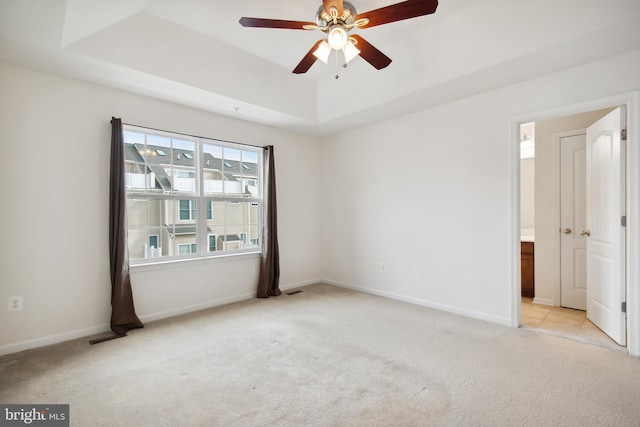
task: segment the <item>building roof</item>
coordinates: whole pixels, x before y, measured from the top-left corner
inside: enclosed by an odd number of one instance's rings
[[[156,188],[166,190],[171,190],[171,180],[165,169],[172,165],[179,168],[194,168],[196,161],[194,151],[184,149],[134,143],[125,143],[125,161],[146,165],[147,171],[155,174]],[[238,177],[251,178],[257,178],[257,163],[222,159],[205,152],[202,165],[203,169],[220,172],[226,181],[238,181]]]

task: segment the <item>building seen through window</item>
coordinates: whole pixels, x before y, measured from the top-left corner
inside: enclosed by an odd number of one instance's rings
[[[236,253],[261,251],[260,223],[262,204],[262,149],[239,145],[209,139],[157,132],[126,125],[124,132],[125,174],[127,197],[128,235],[130,258],[133,264],[154,261],[158,258],[188,258],[209,256],[226,253]]]

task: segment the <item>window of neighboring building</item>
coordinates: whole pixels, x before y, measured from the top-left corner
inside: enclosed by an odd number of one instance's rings
[[[182,221],[195,221],[196,215],[195,202],[191,200],[179,200],[179,219]]]
[[[133,264],[155,261],[159,258],[171,259],[192,258],[231,253],[257,252],[261,250],[262,170],[262,149],[204,138],[198,138],[149,130],[132,126],[125,126],[124,135],[129,247],[130,258]]]
[[[178,251],[180,255],[182,255],[193,254],[197,252],[197,248],[195,243],[191,243],[193,244],[179,244],[178,247]]]
[[[156,234],[154,235],[149,235],[149,247],[152,248],[157,248],[159,247],[158,240],[159,236]]]

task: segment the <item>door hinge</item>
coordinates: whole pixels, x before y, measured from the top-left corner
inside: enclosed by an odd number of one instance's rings
[[[621,311],[622,313],[626,313],[626,302],[621,302]]]
[[[626,227],[627,223],[627,219],[626,214],[625,216],[621,216],[621,225],[622,227]]]
[[[621,130],[621,140],[626,141],[627,139],[627,129],[625,128]]]

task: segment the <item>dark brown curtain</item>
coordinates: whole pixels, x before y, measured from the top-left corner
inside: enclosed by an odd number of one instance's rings
[[[280,266],[279,263],[279,250],[277,234],[276,184],[274,163],[273,146],[267,146],[264,150],[264,163],[265,174],[264,199],[265,203],[263,225],[263,248],[261,258],[260,274],[257,292],[257,298],[266,298],[270,296],[277,296],[281,294],[279,287]]]
[[[110,250],[110,266],[112,289],[111,306],[112,304],[111,328],[117,335],[126,335],[127,331],[136,328],[143,328],[144,326],[135,313],[129,270],[129,260],[127,236],[127,223],[125,186],[123,131],[121,119],[112,118],[110,194],[109,242]]]

